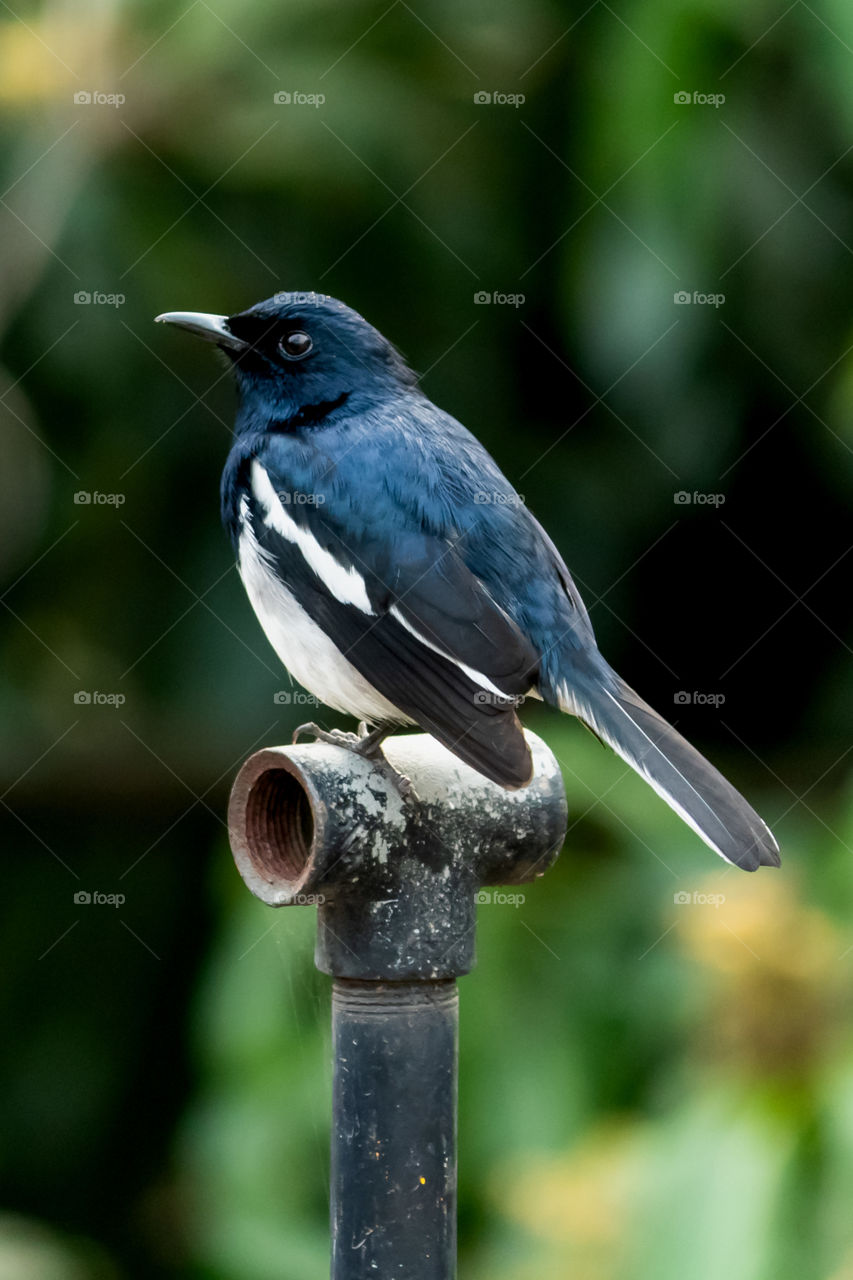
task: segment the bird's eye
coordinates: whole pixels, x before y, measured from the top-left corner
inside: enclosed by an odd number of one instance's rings
[[[279,353],[289,360],[297,360],[303,358],[311,351],[313,344],[311,337],[303,331],[293,331],[280,340],[278,344]]]

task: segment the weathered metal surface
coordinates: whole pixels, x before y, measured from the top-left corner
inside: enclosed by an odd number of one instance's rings
[[[337,979],[333,988],[333,1049],[335,1062],[331,1175],[332,1280],[380,1277],[407,1280],[446,1280],[454,1274],[456,1247],[456,1131],[458,995],[454,980],[376,984]]]
[[[250,757],[235,781],[229,811],[231,842],[238,869],[251,891],[268,905],[279,906],[315,901],[320,905],[316,963],[323,972],[354,979],[450,978],[469,971],[474,962],[475,893],[482,885],[517,884],[541,876],[557,856],[566,829],[566,802],[557,762],[540,738],[528,732],[535,765],[534,781],[524,789],[509,792],[474,772],[427,735],[401,735],[388,740],[382,749],[393,767],[412,781],[417,798],[404,798],[389,771],[343,747],[319,742],[263,750]]]

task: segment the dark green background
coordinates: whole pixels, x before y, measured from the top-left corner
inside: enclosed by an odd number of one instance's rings
[[[573,722],[534,707],[526,719],[558,752],[569,792],[572,828],[560,863],[519,907],[482,907],[478,970],[462,983],[460,1271],[469,1280],[847,1280],[853,1273],[853,1131],[850,574],[853,371],[853,13],[844,1],[549,3],[129,3],[0,7],[0,322],[4,335],[0,508],[3,889],[0,1276],[36,1280],[160,1276],[301,1280],[326,1273],[329,1093],[328,984],[312,970],[312,911],[271,912],[247,896],[232,867],[222,822],[231,777],[255,745],[285,741],[305,710],[274,703],[290,685],[251,614],[218,523],[218,478],[229,440],[233,393],[211,350],[151,323],[163,309],[238,310],[280,289],[328,291],[355,306],[403,349],[432,397],[481,436],[567,557],[609,660],[746,790],[779,835],[784,869],[749,877],[724,868],[647,788]],[[77,891],[125,895],[121,907],[75,904]],[[321,106],[274,103],[278,91],[325,95]],[[79,690],[124,696],[123,706],[74,703]],[[520,306],[475,303],[476,292],[524,295]],[[725,295],[720,305],[675,303],[677,292]],[[73,101],[78,92],[125,95],[121,106]],[[74,302],[79,292],[124,296],[120,304]],[[98,491],[122,502],[77,504],[73,495]]]

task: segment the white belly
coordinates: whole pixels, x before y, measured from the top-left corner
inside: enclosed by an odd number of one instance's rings
[[[410,719],[373,688],[301,607],[292,594],[278,579],[266,561],[247,523],[240,536],[238,568],[248,596],[264,632],[281,660],[294,678],[306,689],[328,706],[371,723],[391,722],[411,723]]]

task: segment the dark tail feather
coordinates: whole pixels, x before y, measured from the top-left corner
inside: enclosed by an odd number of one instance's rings
[[[779,866],[780,858],[777,843],[764,822],[734,787],[694,748],[600,659],[601,667],[570,686],[562,685],[560,700],[561,709],[572,712],[631,765],[717,854],[744,870],[753,871],[760,866]]]

